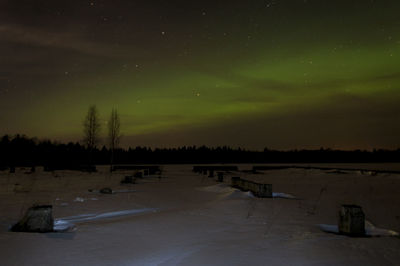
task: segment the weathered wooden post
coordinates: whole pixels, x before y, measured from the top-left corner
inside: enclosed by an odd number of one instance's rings
[[[365,216],[363,212],[361,207],[356,205],[342,205],[339,214],[339,233],[354,236],[364,236],[365,234]]]
[[[218,172],[217,175],[218,173],[218,177],[217,181],[219,182],[223,182],[223,172]]]
[[[29,208],[23,218],[16,224],[11,228],[11,231],[18,232],[53,232],[54,220],[52,214],[52,205],[37,205]]]

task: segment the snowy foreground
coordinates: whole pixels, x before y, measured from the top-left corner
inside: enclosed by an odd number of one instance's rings
[[[214,179],[191,171],[192,165],[163,166],[162,179],[155,176],[139,179],[138,184],[120,185],[121,178],[133,172],[121,171],[110,174],[107,167],[98,167],[99,172],[93,174],[71,171],[42,172],[40,168],[36,173],[27,174],[28,169],[17,169],[17,173],[0,172],[0,265],[7,265],[400,265],[400,238],[391,236],[355,238],[323,232],[324,225],[334,231],[340,204],[348,203],[362,205],[369,226],[400,231],[400,175],[351,171],[347,172],[297,169],[275,170],[254,174],[242,172],[235,172],[224,175],[225,183],[217,183]],[[68,228],[68,232],[48,233],[17,233],[8,231],[9,227],[20,219],[24,213],[33,204],[52,204],[57,226],[62,229]],[[251,193],[238,191],[229,186],[231,176],[237,176],[258,182],[273,184],[273,191],[284,198],[254,198]],[[392,169],[395,165],[357,165],[353,168]],[[110,187],[117,193],[111,194],[101,194],[96,191],[104,187]],[[252,169],[250,165],[239,165],[240,170]]]

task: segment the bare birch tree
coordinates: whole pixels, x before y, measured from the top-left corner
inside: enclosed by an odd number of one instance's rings
[[[108,122],[108,136],[109,146],[111,153],[111,160],[110,164],[111,164],[110,169],[111,171],[114,161],[114,153],[116,148],[118,148],[119,143],[121,135],[120,134],[120,121],[119,116],[117,110],[113,107],[110,118]]]
[[[88,110],[88,112],[85,119],[83,124],[84,128],[84,140],[83,140],[85,145],[88,149],[90,153],[89,163],[91,163],[91,159],[93,149],[94,149],[99,142],[100,138],[99,135],[101,127],[99,120],[98,113],[96,106],[97,105],[91,105]]]

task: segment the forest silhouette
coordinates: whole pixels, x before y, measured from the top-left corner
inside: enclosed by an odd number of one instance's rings
[[[253,151],[240,148],[223,147],[189,146],[184,146],[177,148],[150,148],[146,147],[122,148],[115,149],[113,159],[115,164],[182,164],[221,163],[365,163],[400,162],[400,149],[394,150],[375,149],[371,151],[361,150],[346,151],[321,148],[316,150],[296,150],[282,151],[266,149],[262,151]],[[5,169],[9,167],[27,166],[25,167],[39,166],[68,169],[79,168],[83,169],[91,164],[96,165],[105,165],[110,164],[111,150],[105,146],[89,148],[77,142],[62,143],[48,140],[40,140],[22,135],[9,136],[5,134],[0,141],[0,168]]]

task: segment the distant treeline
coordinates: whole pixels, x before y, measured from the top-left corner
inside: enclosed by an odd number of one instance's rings
[[[302,150],[280,151],[266,149],[263,151],[252,151],[238,148],[236,149],[224,146],[215,148],[190,146],[177,148],[153,149],[144,147],[140,147],[125,149],[116,149],[114,157],[114,164],[134,164],[138,163],[159,164],[188,163],[194,164],[199,163],[313,163],[337,163],[341,162],[345,163],[400,162],[400,149],[394,150],[382,150],[364,151],[360,150],[348,151],[334,150],[321,148],[317,150]],[[43,141],[21,135],[11,136],[6,135],[1,138],[0,145],[0,167],[16,166],[77,165],[100,164],[109,164],[111,156],[110,150],[104,146],[99,149],[97,148],[91,151],[79,143],[72,143],[64,144],[47,140]]]

